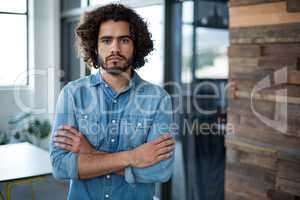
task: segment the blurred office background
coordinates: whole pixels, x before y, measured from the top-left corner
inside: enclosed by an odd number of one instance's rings
[[[299,133],[296,128],[299,123],[299,116],[296,112],[299,108],[299,71],[299,6],[298,1],[270,0],[234,0],[230,1],[224,0],[122,0],[118,1],[106,0],[2,0],[0,4],[0,95],[1,99],[0,122],[0,145],[27,141],[47,151],[49,139],[48,131],[51,126],[55,105],[60,90],[66,83],[96,72],[87,67],[77,55],[74,46],[74,30],[83,12],[111,2],[120,2],[133,8],[148,22],[154,44],[155,50],[148,56],[146,65],[137,71],[144,79],[163,87],[172,95],[175,111],[175,118],[180,128],[177,140],[174,174],[169,182],[157,185],[156,198],[164,200],[213,200],[234,199],[299,199],[299,173],[294,178],[287,183],[282,182],[277,173],[278,166],[272,166],[279,158],[264,165],[260,162],[271,152],[294,152],[293,159],[292,169],[299,169],[298,154]],[[287,84],[293,86],[291,96],[295,97],[294,101],[288,103],[292,108],[291,119],[295,119],[291,124],[297,134],[285,134],[269,141],[261,138],[273,138],[274,130],[270,130],[259,122],[250,123],[247,118],[243,121],[245,114],[250,111],[247,101],[250,95],[232,92],[234,97],[227,99],[230,81],[238,82],[237,90],[245,90],[253,87],[253,83],[272,73],[280,67],[271,67],[273,58],[295,72],[292,81]],[[66,182],[57,181],[50,175],[40,181],[15,185],[11,191],[11,199],[31,199],[33,190],[37,199],[65,199],[68,187]],[[240,135],[233,133],[241,137],[224,139],[227,133],[227,115],[233,125],[240,127],[246,126],[248,132]],[[258,99],[261,110],[274,109],[274,105],[267,99]],[[255,131],[264,133],[264,129],[269,131],[265,136],[249,137]],[[286,144],[279,151],[276,145],[280,139]],[[282,53],[278,48],[287,48],[289,55]],[[5,183],[0,181],[0,190],[5,191]],[[261,130],[250,129],[259,124]],[[262,190],[257,186],[270,184]],[[261,148],[271,148],[266,154]],[[225,173],[231,175],[225,183]],[[227,156],[225,146],[228,142]],[[225,171],[226,161],[229,167]],[[258,184],[253,180],[258,177]],[[291,168],[284,168],[284,172]],[[269,66],[262,69],[261,66]]]

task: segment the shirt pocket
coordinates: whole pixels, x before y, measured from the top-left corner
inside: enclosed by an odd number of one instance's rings
[[[85,114],[83,113],[75,113],[79,131],[84,135],[91,145],[95,148],[97,148],[100,142],[101,136],[100,138],[101,128],[99,121],[99,115],[98,115],[94,113]]]
[[[120,134],[123,139],[122,143],[129,147],[130,149],[135,148],[140,145],[146,142],[147,142],[147,140],[148,134],[152,124],[152,120],[151,118],[147,118],[143,116],[133,115],[125,115],[121,120],[120,129],[121,127],[121,132]]]

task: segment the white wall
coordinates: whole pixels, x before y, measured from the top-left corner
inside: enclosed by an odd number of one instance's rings
[[[7,124],[9,117],[23,111],[26,111],[26,107],[32,111],[43,108],[36,116],[39,118],[45,118],[49,117],[51,121],[55,102],[59,91],[59,84],[60,52],[60,10],[59,6],[60,2],[59,0],[29,0],[29,57],[30,79],[29,86],[21,89],[16,93],[14,88],[10,88],[0,89],[0,101],[1,105],[0,114],[0,130],[7,130]],[[16,101],[16,94],[21,94],[20,95],[20,102]],[[20,106],[20,103],[26,106]]]

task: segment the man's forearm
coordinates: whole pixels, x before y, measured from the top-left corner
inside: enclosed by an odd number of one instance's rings
[[[160,137],[139,146],[132,150],[113,153],[101,152],[95,151],[88,142],[85,137],[75,129],[66,125],[64,125],[56,134],[53,139],[55,145],[63,150],[75,153],[79,156],[73,156],[73,161],[70,165],[76,167],[71,177],[78,177],[82,179],[88,179],[114,172],[118,175],[124,175],[124,169],[130,166],[131,167],[143,168],[148,167],[170,157],[172,150],[173,152],[175,142],[170,134],[165,134]],[[62,172],[60,167],[56,165],[56,170]],[[70,163],[64,163],[68,167]],[[60,157],[56,158],[60,160]],[[75,165],[74,161],[77,162]]]
[[[79,154],[78,159],[78,174],[81,179],[86,179],[95,177],[107,174],[113,172],[122,170],[130,165],[130,152],[128,151],[122,151],[124,152],[109,153],[99,152],[95,152],[91,154]]]

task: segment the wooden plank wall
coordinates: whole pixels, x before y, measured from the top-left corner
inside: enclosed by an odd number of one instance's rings
[[[300,200],[300,194],[300,0],[230,0],[229,4],[230,14],[230,46],[228,50],[230,71],[229,81],[231,85],[229,92],[228,123],[234,131],[226,136],[226,149],[225,195],[226,200]],[[269,119],[279,119],[284,113],[277,109],[283,107],[287,101],[287,130],[283,132],[267,125],[259,119],[252,109]],[[268,76],[271,86],[255,94],[252,99],[253,107],[251,107],[251,92],[257,83]],[[287,95],[276,93],[281,89],[287,89]],[[286,72],[286,80],[277,82],[278,77],[285,75]],[[278,71],[285,67],[286,71]]]

